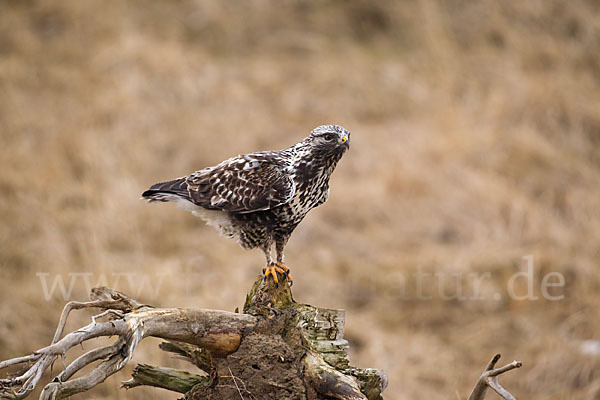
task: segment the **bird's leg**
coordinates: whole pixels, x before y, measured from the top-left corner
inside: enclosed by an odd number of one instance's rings
[[[290,274],[290,270],[285,264],[284,248],[286,243],[287,243],[287,239],[277,239],[276,244],[277,261],[275,264],[283,270],[283,275],[288,281],[290,285],[293,285],[293,280]]]
[[[270,274],[273,278],[273,280],[277,285],[279,280],[278,281],[277,272],[285,276],[285,270],[280,267],[275,263],[273,261],[271,254],[272,241],[268,241],[263,244],[262,249],[265,254],[267,265],[263,269],[263,273],[265,281]]]

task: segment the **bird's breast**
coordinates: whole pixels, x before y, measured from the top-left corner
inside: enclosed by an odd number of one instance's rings
[[[318,205],[323,203],[327,196],[328,188],[328,181],[327,176],[320,175],[308,180],[301,180],[296,182],[296,192],[290,201],[281,209],[289,218],[296,219],[302,219],[310,210]]]

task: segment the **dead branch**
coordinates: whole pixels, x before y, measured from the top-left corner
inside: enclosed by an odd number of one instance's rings
[[[122,383],[122,387],[128,389],[140,386],[150,386],[157,387],[184,394],[190,391],[196,385],[209,382],[210,378],[206,376],[202,376],[170,368],[150,366],[143,364],[136,366],[132,374],[132,379]]]
[[[139,342],[146,337],[155,337],[197,345],[217,355],[222,356],[234,352],[240,344],[243,334],[257,325],[257,318],[253,316],[222,311],[167,308],[154,308],[142,305],[119,292],[106,288],[97,288],[91,293],[96,299],[86,303],[72,302],[65,306],[55,335],[51,345],[36,351],[30,355],[9,360],[0,363],[0,369],[19,364],[31,364],[21,376],[0,380],[0,398],[15,399],[22,399],[28,396],[38,384],[43,374],[53,363],[59,357],[63,358],[70,349],[92,338],[118,336],[116,342],[109,346],[89,351],[71,363],[50,383],[43,390],[40,399],[60,399],[88,390],[102,382],[109,376],[123,368],[131,358]],[[98,322],[96,318],[88,325],[60,338],[70,310],[82,308],[99,308],[111,310],[103,316],[111,315],[117,318],[106,322]],[[85,376],[69,380],[76,373],[86,366],[98,360],[104,360]]]
[[[322,357],[314,353],[308,352],[303,361],[306,368],[306,372],[311,383],[319,393],[334,399],[345,400],[367,400],[366,395],[362,393],[355,379],[343,374],[332,367],[325,362]]]
[[[483,400],[489,386],[504,399],[507,400],[515,400],[514,396],[501,386],[498,381],[498,376],[506,372],[516,368],[520,368],[523,364],[519,361],[514,361],[500,368],[494,368],[501,356],[500,354],[496,354],[488,364],[479,379],[467,400]]]
[[[190,362],[208,374],[210,374],[214,369],[213,357],[209,351],[200,347],[181,342],[164,342],[159,345],[160,350],[176,354],[181,359]]]

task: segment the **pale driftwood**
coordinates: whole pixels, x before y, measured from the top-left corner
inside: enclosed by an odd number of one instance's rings
[[[0,362],[0,370],[24,363],[25,367],[17,376],[0,380],[0,398],[24,399],[39,385],[43,373],[60,357],[65,368],[43,388],[40,399],[61,399],[91,389],[125,366],[130,361],[139,342],[149,336],[166,339],[159,347],[188,361],[207,373],[203,375],[167,368],[143,365],[136,366],[132,379],[122,384],[128,389],[143,385],[158,387],[184,394],[187,400],[210,398],[229,399],[295,399],[380,400],[388,381],[385,372],[374,369],[359,369],[349,366],[348,343],[344,338],[344,311],[323,309],[296,303],[288,286],[258,279],[248,295],[242,313],[196,309],[158,308],[142,304],[124,294],[108,288],[96,288],[92,290],[90,302],[70,302],[64,308],[52,344],[27,356]],[[515,362],[503,368],[493,369],[499,355],[490,362],[468,400],[483,400],[487,386],[491,387],[506,399],[514,398],[497,383],[497,375],[521,365]],[[69,313],[73,309],[97,308],[101,310],[89,325],[62,336]],[[92,338],[117,337],[111,345],[90,350],[65,366],[64,357],[68,350]],[[99,362],[88,374],[75,377],[85,366]]]
[[[64,309],[54,338],[50,346],[40,349],[28,356],[6,361],[0,364],[1,369],[12,365],[26,363],[33,363],[22,375],[13,378],[0,380],[1,389],[0,398],[19,399],[27,397],[35,388],[41,379],[42,373],[50,367],[57,358],[62,357],[72,348],[90,339],[101,337],[118,336],[117,341],[112,345],[89,351],[71,363],[50,383],[43,390],[40,399],[53,399],[64,398],[90,389],[124,367],[131,358],[139,342],[146,337],[150,336],[185,342],[200,346],[218,355],[225,355],[235,351],[241,342],[244,330],[257,326],[257,318],[253,316],[222,311],[167,308],[155,308],[143,305],[121,293],[107,288],[94,288],[91,295],[92,301],[86,303],[70,302]],[[96,316],[89,325],[68,334],[60,340],[60,337],[70,310],[82,308],[99,308],[111,310],[103,316],[112,316],[117,318],[107,322],[98,322]],[[97,360],[104,360],[85,376],[69,380],[76,373],[84,367]]]
[[[501,386],[498,381],[498,376],[506,372],[516,368],[520,368],[523,364],[519,361],[514,361],[500,368],[494,368],[501,356],[500,354],[496,354],[487,365],[468,398],[468,400],[483,400],[489,386],[504,399],[507,400],[515,400],[514,396]]]

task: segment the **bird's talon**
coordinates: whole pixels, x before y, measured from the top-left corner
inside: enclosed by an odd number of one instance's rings
[[[273,280],[278,288],[279,280],[277,274],[280,274],[285,280],[289,282],[290,286],[294,283],[290,275],[290,269],[286,266],[280,262],[277,262],[263,268],[264,281],[269,275],[273,277]]]
[[[285,280],[286,279],[291,287],[293,284],[293,280],[290,274],[290,269],[285,265],[281,262],[276,262],[275,265],[277,265],[283,272],[282,274]]]
[[[274,265],[271,265],[264,268],[263,269],[263,273],[265,282],[269,275],[271,275],[275,284],[278,284],[279,281],[277,275],[278,271],[280,273],[284,272],[280,268]]]

